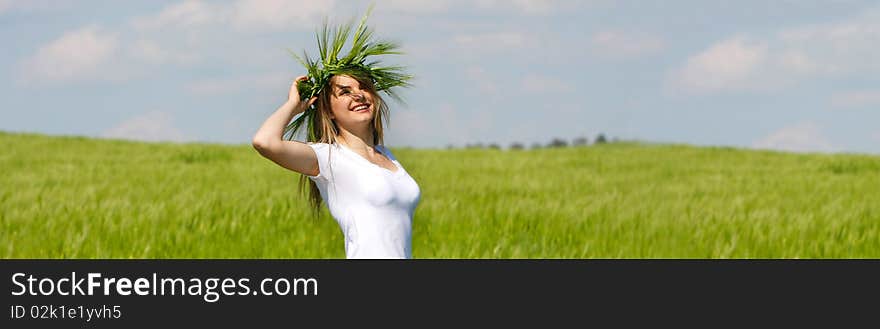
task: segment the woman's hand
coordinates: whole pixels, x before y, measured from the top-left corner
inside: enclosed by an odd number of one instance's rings
[[[304,81],[309,78],[306,76],[298,76],[294,81],[291,86],[289,91],[288,102],[294,106],[294,114],[298,114],[304,112],[308,108],[316,101],[317,97],[312,97],[307,103],[301,101],[299,92],[297,86],[300,81]]]

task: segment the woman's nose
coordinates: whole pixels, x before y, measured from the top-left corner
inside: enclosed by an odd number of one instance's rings
[[[352,93],[351,95],[354,100],[363,101],[364,99],[364,95],[362,94],[356,94]]]

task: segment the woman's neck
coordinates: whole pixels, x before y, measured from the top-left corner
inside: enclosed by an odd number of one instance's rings
[[[366,152],[372,150],[375,145],[372,132],[367,129],[359,131],[350,131],[344,128],[340,127],[340,134],[336,137],[345,145],[354,150],[363,150]]]

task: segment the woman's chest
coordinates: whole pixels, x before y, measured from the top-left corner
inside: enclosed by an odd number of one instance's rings
[[[401,167],[397,167],[397,172],[392,172],[386,169],[377,167],[373,168],[348,164],[345,169],[337,172],[336,182],[338,191],[342,192],[339,198],[344,198],[351,202],[365,202],[377,206],[389,206],[393,205],[408,206],[418,201],[420,194],[420,188],[413,178]]]

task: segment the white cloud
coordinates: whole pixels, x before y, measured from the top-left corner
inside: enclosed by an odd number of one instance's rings
[[[783,51],[776,59],[781,68],[795,74],[803,74],[807,75],[815,73],[820,69],[819,63],[814,62],[816,61],[808,56],[804,51],[793,49]]]
[[[754,142],[752,147],[760,149],[769,149],[794,152],[826,152],[833,151],[834,148],[829,140],[822,133],[818,125],[811,122],[803,122],[791,126],[785,127],[765,137]]]
[[[683,91],[710,93],[733,91],[764,91],[792,85],[799,81],[818,78],[837,77],[855,74],[860,75],[880,72],[880,40],[880,6],[857,15],[837,22],[780,29],[775,33],[757,36],[735,36],[719,42],[689,58],[680,69],[673,72],[668,84]]]
[[[108,60],[112,59],[118,48],[117,34],[105,31],[94,25],[89,25],[69,32],[43,46],[33,55],[21,62],[22,83],[66,81],[95,78],[112,78],[115,72],[104,67]]]
[[[880,106],[880,90],[859,90],[857,91],[847,91],[834,93],[831,97],[831,106],[840,108],[849,107]]]
[[[26,85],[58,83],[69,83],[85,81],[122,81],[149,74],[156,69],[147,65],[189,65],[196,64],[202,59],[197,52],[190,49],[180,49],[170,44],[161,44],[156,40],[148,38],[138,38],[133,41],[128,41],[131,37],[124,31],[113,30],[92,25],[88,25],[68,32],[38,48],[35,53],[21,60],[19,66],[19,83]]]
[[[165,112],[154,111],[128,119],[105,131],[102,135],[102,137],[144,141],[184,141],[192,139],[175,127],[171,115]]]
[[[807,72],[816,75],[838,75],[880,70],[880,63],[876,60],[880,55],[880,7],[875,7],[858,15],[842,21],[832,23],[806,26],[786,29],[779,31],[776,35],[774,40],[784,52],[794,52],[800,54],[800,60],[809,63]]]
[[[249,62],[241,64],[259,66],[268,62],[265,52],[242,54],[240,49],[228,50],[229,39],[228,32],[216,31],[218,27],[226,26],[239,30],[278,29],[293,26],[308,25],[312,28],[319,14],[334,4],[326,1],[319,2],[263,1],[242,0],[228,3],[220,3],[195,0],[186,0],[169,5],[153,15],[135,17],[120,28],[100,27],[96,25],[88,25],[65,33],[41,47],[19,63],[19,84],[26,85],[52,83],[90,81],[126,81],[135,78],[154,74],[157,70],[171,67],[201,64],[208,60],[235,60],[248,55]],[[211,84],[198,82],[193,90],[210,93],[210,89],[228,91],[234,83],[224,82]],[[204,56],[205,52],[213,55],[208,57]]]
[[[234,29],[252,31],[290,29],[291,28],[310,29],[326,15],[330,13],[335,1],[309,1],[263,0],[240,0],[228,3],[210,3],[198,0],[185,0],[185,1],[167,6],[159,14],[137,17],[130,22],[132,26],[141,31],[164,29],[191,30],[207,26],[230,26]]]
[[[768,62],[768,47],[766,43],[752,41],[742,37],[735,37],[718,43],[701,52],[689,58],[681,69],[675,72],[672,83],[676,86],[686,91],[703,92],[714,92],[732,89],[736,90],[747,89],[753,89],[766,86],[767,81],[756,81],[754,78]]]
[[[329,0],[315,1],[264,0],[241,0],[232,5],[231,23],[238,28],[247,30],[254,29],[266,29],[305,28],[311,29],[325,14],[329,14],[334,5],[334,1]]]
[[[197,27],[215,23],[221,23],[222,17],[226,15],[224,9],[221,5],[209,4],[199,0],[187,0],[182,2],[170,5],[161,10],[158,14],[133,18],[130,23],[135,28],[139,30],[147,30],[165,28],[175,28],[184,29]]]
[[[616,59],[638,57],[657,53],[665,47],[665,42],[660,36],[607,30],[594,33],[590,41],[593,52],[607,58],[614,58]]]

